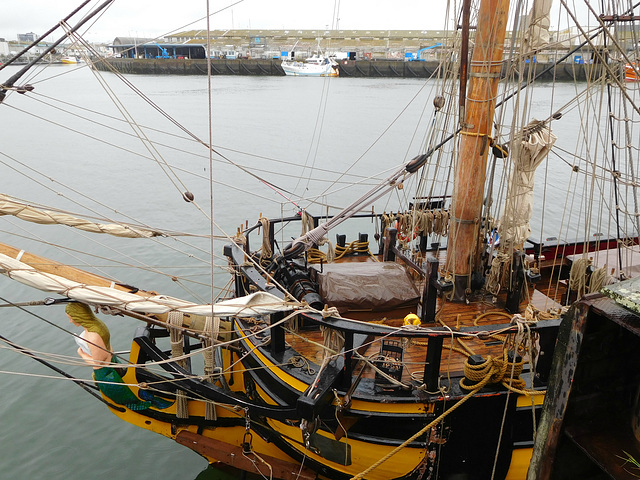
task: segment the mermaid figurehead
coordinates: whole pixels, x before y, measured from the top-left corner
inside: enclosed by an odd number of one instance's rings
[[[76,302],[72,302],[67,304],[65,312],[74,323],[84,328],[89,332],[95,332],[101,337],[107,350],[111,351],[110,338],[110,333],[106,324],[96,317],[89,306],[87,304]]]

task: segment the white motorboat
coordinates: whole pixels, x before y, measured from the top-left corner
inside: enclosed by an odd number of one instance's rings
[[[338,65],[333,59],[323,55],[314,55],[302,61],[296,61],[289,59],[284,59],[282,62],[282,67],[286,75],[297,76],[327,76],[334,77],[339,75]]]

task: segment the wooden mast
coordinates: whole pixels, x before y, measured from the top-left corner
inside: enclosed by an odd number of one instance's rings
[[[454,277],[454,300],[464,300],[466,291],[471,285],[471,275],[477,268],[482,245],[480,235],[487,158],[490,147],[489,143],[502,64],[502,57],[508,16],[509,0],[482,0],[478,14],[475,42],[469,73],[466,107],[466,117],[462,119],[459,158],[456,169],[448,243],[447,272]]]

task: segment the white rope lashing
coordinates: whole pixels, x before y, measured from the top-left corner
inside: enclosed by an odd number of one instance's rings
[[[181,327],[183,324],[183,314],[180,312],[170,312],[168,315],[168,320],[172,358],[178,358],[182,357],[184,353],[183,342],[184,338],[182,330],[174,327]],[[176,390],[176,416],[179,418],[189,418],[187,398],[184,391],[180,390]],[[182,359],[175,362],[183,368],[186,368],[186,359]]]

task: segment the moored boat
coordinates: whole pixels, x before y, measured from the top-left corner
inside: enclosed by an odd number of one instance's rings
[[[74,56],[65,56],[61,58],[61,63],[66,64],[78,64],[80,61],[78,57]]]
[[[301,61],[286,58],[282,60],[281,66],[286,75],[293,76],[310,76],[331,77],[335,77],[339,75],[339,66],[332,58],[327,56],[314,54],[314,55]]]

